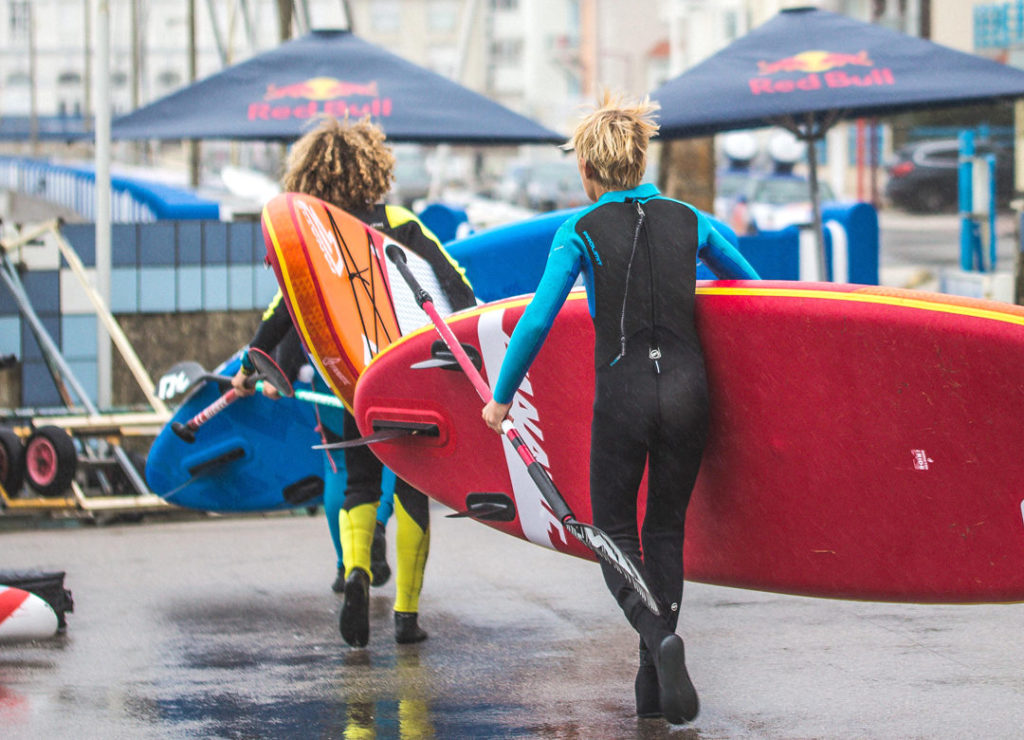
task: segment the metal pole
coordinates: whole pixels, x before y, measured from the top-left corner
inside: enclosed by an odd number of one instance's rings
[[[197,41],[196,34],[197,24],[195,0],[189,0],[188,7],[188,60],[189,82],[194,83],[197,78]],[[198,187],[200,179],[200,167],[201,153],[199,140],[192,139],[187,142],[186,148],[188,153],[189,169],[189,181],[192,187]]]
[[[805,139],[807,147],[809,174],[809,184],[811,192],[812,226],[817,247],[819,274],[822,280],[828,280],[827,262],[825,258],[825,246],[819,199],[819,189],[817,171],[817,162],[816,143],[813,130],[814,125],[813,118],[809,116],[808,128]]]
[[[110,170],[111,148],[110,61],[110,0],[98,0],[96,29],[97,37],[98,68],[95,76],[96,96],[95,167],[95,244],[96,280],[97,293],[106,305],[110,304],[111,236],[111,177]],[[107,408],[111,405],[112,383],[111,340],[105,325],[97,321],[97,399],[99,408]]]

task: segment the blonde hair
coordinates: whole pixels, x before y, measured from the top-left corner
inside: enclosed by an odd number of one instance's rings
[[[327,116],[315,129],[302,136],[294,145],[288,156],[282,183],[284,190],[312,195],[348,211],[363,211],[381,200],[391,187],[395,159],[390,147],[386,145],[384,132],[367,117],[355,123]]]
[[[639,185],[645,172],[647,148],[650,138],[656,134],[660,127],[653,121],[653,114],[661,107],[646,97],[634,104],[625,104],[617,97],[606,91],[601,106],[583,118],[577,126],[567,147],[575,150],[579,158],[590,165],[594,173],[593,179],[605,187],[630,189]]]

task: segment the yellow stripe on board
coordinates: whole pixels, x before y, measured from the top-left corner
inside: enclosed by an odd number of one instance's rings
[[[310,348],[314,346],[300,312],[298,310],[295,296],[291,288],[291,283],[286,264],[282,256],[282,251],[271,220],[265,213],[263,220],[277,256],[278,265],[284,279],[284,288],[288,293],[290,305],[297,309],[293,312],[294,318],[298,323],[298,328],[304,339],[305,346]],[[347,408],[351,412],[347,402],[337,392],[332,381],[330,380],[331,376],[315,354],[311,352],[309,356],[316,366],[321,376]]]
[[[697,295],[714,296],[745,296],[834,300],[885,305],[992,320],[1016,325],[1024,326],[1024,315],[1016,314],[940,301],[863,292],[835,291],[805,288],[759,287],[732,287],[707,285],[696,288]],[[422,333],[434,331],[433,325],[429,324],[399,339],[373,358],[371,364],[388,351]],[[489,303],[458,314],[453,318],[457,321],[479,315],[493,308],[495,304]],[[512,308],[528,305],[533,295],[527,295],[501,302],[501,308]],[[585,289],[577,288],[569,293],[567,300],[586,300]]]
[[[755,296],[835,300],[886,305],[994,320],[1024,326],[1024,316],[1000,311],[923,299],[877,294],[866,292],[852,292],[806,289],[704,286],[697,289],[697,295],[724,296]]]

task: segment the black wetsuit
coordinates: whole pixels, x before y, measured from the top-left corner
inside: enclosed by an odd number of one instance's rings
[[[686,510],[696,478],[707,434],[709,404],[703,357],[694,322],[696,261],[698,256],[721,277],[754,278],[758,275],[702,214],[686,204],[662,197],[654,186],[643,185],[632,190],[605,193],[595,205],[568,220],[556,234],[540,286],[514,331],[493,396],[498,402],[509,403],[579,273],[583,274],[595,329],[594,361],[596,370],[590,466],[591,501],[595,525],[607,532],[642,571],[663,609],[655,632],[675,630],[683,584],[682,552]],[[644,638],[653,617],[625,579],[611,566],[601,563],[606,583],[631,623]],[[637,494],[646,464],[649,468],[647,508],[641,533],[637,531]]]

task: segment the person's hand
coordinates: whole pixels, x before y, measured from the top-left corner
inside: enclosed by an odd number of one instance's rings
[[[511,403],[499,403],[492,399],[484,407],[482,411],[482,417],[485,422],[491,429],[500,434],[502,433],[501,425],[511,407]]]
[[[246,381],[250,376],[246,374],[240,369],[231,379],[231,384],[236,393],[240,397],[245,397],[253,395],[255,392],[255,388],[251,386],[246,386]]]
[[[263,395],[269,399],[275,401],[279,400],[281,394],[277,388],[268,382],[263,381],[262,386]]]

